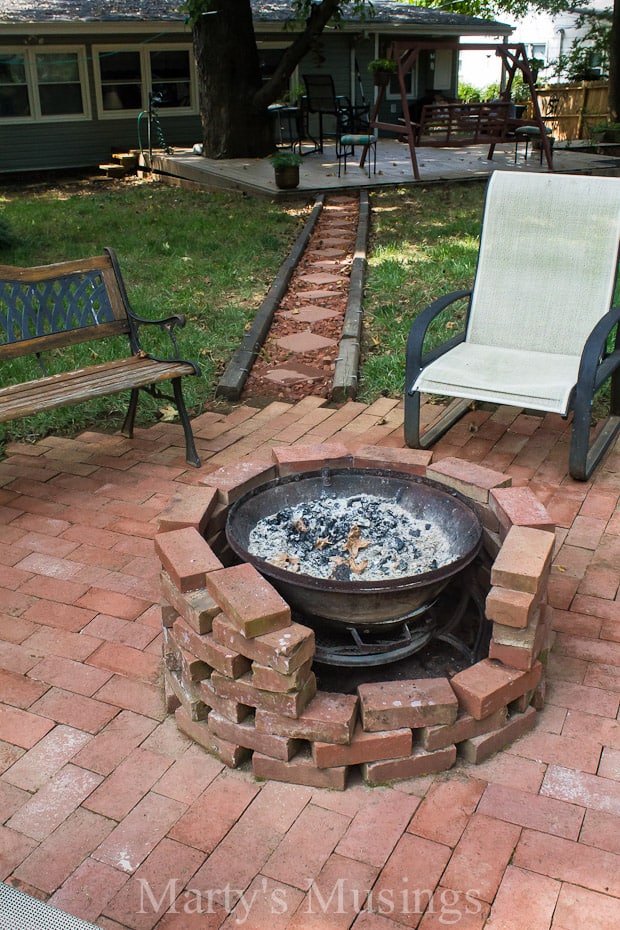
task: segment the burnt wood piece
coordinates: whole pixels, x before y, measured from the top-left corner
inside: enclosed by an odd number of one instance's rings
[[[200,375],[197,364],[180,358],[174,330],[186,323],[182,314],[156,320],[141,319],[131,310],[116,255],[110,247],[101,256],[29,268],[0,266],[0,362],[31,356],[36,360],[42,376],[32,380],[0,388],[0,423],[62,406],[72,405],[94,397],[130,390],[128,411],[122,429],[123,435],[132,436],[139,393],[141,389],[155,397],[169,399],[175,403],[184,432],[188,465],[200,466],[182,390],[182,377],[189,375]],[[119,335],[127,335],[129,352],[123,358],[70,370],[70,358],[55,351]],[[171,343],[171,356],[163,360],[150,355],[142,349],[139,332],[143,326],[154,326],[167,333]],[[44,354],[52,350],[56,364],[62,359],[63,372],[51,375],[45,367]],[[156,386],[165,381],[172,382],[173,396],[162,394]]]

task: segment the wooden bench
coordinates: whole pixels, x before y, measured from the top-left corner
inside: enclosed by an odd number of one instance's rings
[[[174,330],[185,324],[184,316],[177,315],[159,320],[141,319],[131,310],[117,259],[112,249],[106,248],[101,256],[29,268],[0,266],[0,362],[9,363],[12,359],[33,357],[41,374],[35,379],[0,387],[0,423],[55,408],[74,404],[96,397],[130,390],[129,406],[122,429],[123,435],[132,436],[140,390],[175,403],[185,436],[187,462],[196,467],[200,465],[182,391],[182,377],[201,374],[197,364],[180,359]],[[77,367],[70,350],[79,344],[120,336],[127,335],[129,352],[112,361]],[[169,358],[158,358],[144,352],[139,337],[140,327],[156,327],[170,339],[171,345]],[[158,386],[164,381],[172,381],[173,397],[159,391]],[[51,359],[58,373],[50,373],[45,354],[47,360]]]
[[[485,144],[494,145],[504,140],[507,132],[510,104],[506,102],[486,103],[439,103],[427,104],[422,107],[419,123],[412,123],[415,136],[415,144],[419,146],[433,146],[437,147],[466,146],[477,144]]]

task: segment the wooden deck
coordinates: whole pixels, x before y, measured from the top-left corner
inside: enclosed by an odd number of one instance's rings
[[[361,169],[354,158],[350,161],[347,174],[339,178],[334,144],[327,144],[323,153],[315,152],[304,155],[300,173],[300,186],[293,191],[279,191],[275,185],[270,159],[239,159],[213,160],[194,154],[191,147],[176,150],[173,155],[153,153],[153,169],[164,173],[180,182],[201,187],[249,191],[275,197],[311,195],[326,191],[413,185],[483,179],[496,169],[524,171],[547,171],[546,165],[540,163],[539,151],[531,152],[526,160],[521,145],[516,164],[514,142],[497,146],[493,159],[488,160],[488,145],[475,145],[465,148],[417,148],[420,180],[414,178],[408,146],[394,139],[380,139],[377,149],[377,173],[369,177],[366,169]],[[554,170],[563,173],[620,174],[620,157],[583,153],[575,146],[567,149],[557,148],[554,157]]]

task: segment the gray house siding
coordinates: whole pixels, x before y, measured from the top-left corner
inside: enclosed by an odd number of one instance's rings
[[[353,84],[351,72],[351,48],[350,37],[341,33],[324,37],[315,50],[300,62],[298,70],[301,79],[304,75],[327,74],[332,76],[336,95],[343,96],[351,99],[353,92]],[[309,129],[314,138],[318,138],[318,116],[309,115]],[[325,116],[323,120],[324,132],[328,134],[335,130],[335,120],[331,117]]]
[[[94,57],[99,46],[128,47],[135,48],[151,38],[141,33],[119,35],[112,33],[98,35],[95,42],[76,41],[75,36],[63,35],[54,36],[53,46],[75,47],[86,54],[89,100],[91,117],[63,121],[59,119],[12,123],[0,127],[6,143],[0,146],[0,173],[86,168],[109,162],[113,153],[138,148],[140,141],[136,113],[116,118],[98,116]],[[297,72],[300,83],[303,74],[332,74],[337,93],[358,103],[365,102],[371,107],[374,100],[373,82],[367,66],[375,54],[375,36],[359,39],[345,33],[331,33],[324,36],[320,45],[299,64]],[[157,113],[165,143],[173,147],[190,147],[202,137],[200,114],[181,115],[163,110]],[[283,48],[291,38],[275,32],[260,35],[262,41],[282,43]],[[140,120],[141,142],[146,149],[148,143],[147,119]],[[188,37],[166,36],[166,44],[188,45]],[[154,131],[153,147],[159,147],[160,139]],[[334,128],[327,118],[324,126],[327,133]],[[313,116],[310,121],[310,132],[317,131]],[[0,47],[9,48],[9,43],[0,42]]]
[[[376,57],[387,57],[394,38],[393,34],[369,34],[366,38],[349,34],[330,34],[319,47],[319,54],[312,53],[299,65],[299,73],[325,73],[333,75],[336,93],[346,96],[355,103],[367,103],[371,109],[377,96],[372,77],[368,70],[368,63]],[[450,52],[451,60],[448,68],[443,68],[439,86],[430,53],[423,51],[420,55],[419,64],[409,79],[411,90],[407,97],[410,102],[431,92],[440,90],[450,97],[456,97],[458,86],[458,52]],[[398,120],[402,113],[402,102],[397,80],[395,77],[384,98],[379,114],[379,119],[386,121]],[[398,35],[398,41],[434,42],[432,35]],[[332,125],[325,119],[324,124],[328,132]],[[314,129],[314,122],[311,118],[310,127]]]
[[[0,172],[14,172],[56,170],[71,168],[91,168],[110,161],[114,152],[125,152],[138,148],[138,136],[136,119],[124,119],[115,120],[87,120],[81,121],[40,123],[4,128],[2,134],[6,139],[0,146]],[[179,117],[162,115],[160,121],[166,144],[172,147],[189,147],[201,139],[200,117]],[[146,121],[143,125],[143,146],[147,147]],[[153,147],[160,147],[154,138]]]
[[[409,90],[407,98],[410,103],[431,93],[440,91],[450,98],[456,98],[458,91],[458,52],[454,50],[445,53],[448,57],[444,62],[440,75],[439,70],[435,70],[434,62],[429,51],[420,51],[418,63],[407,78]],[[402,104],[397,79],[394,78],[384,97],[378,116],[380,120],[393,122],[402,116]],[[432,36],[419,35],[399,36],[397,41],[406,42],[439,42]],[[387,36],[379,36],[379,57],[386,57],[392,40]]]

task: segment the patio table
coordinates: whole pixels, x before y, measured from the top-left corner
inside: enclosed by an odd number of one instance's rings
[[[275,104],[268,107],[274,121],[274,132],[276,145],[293,150],[297,147],[301,147],[301,109],[297,107]]]

